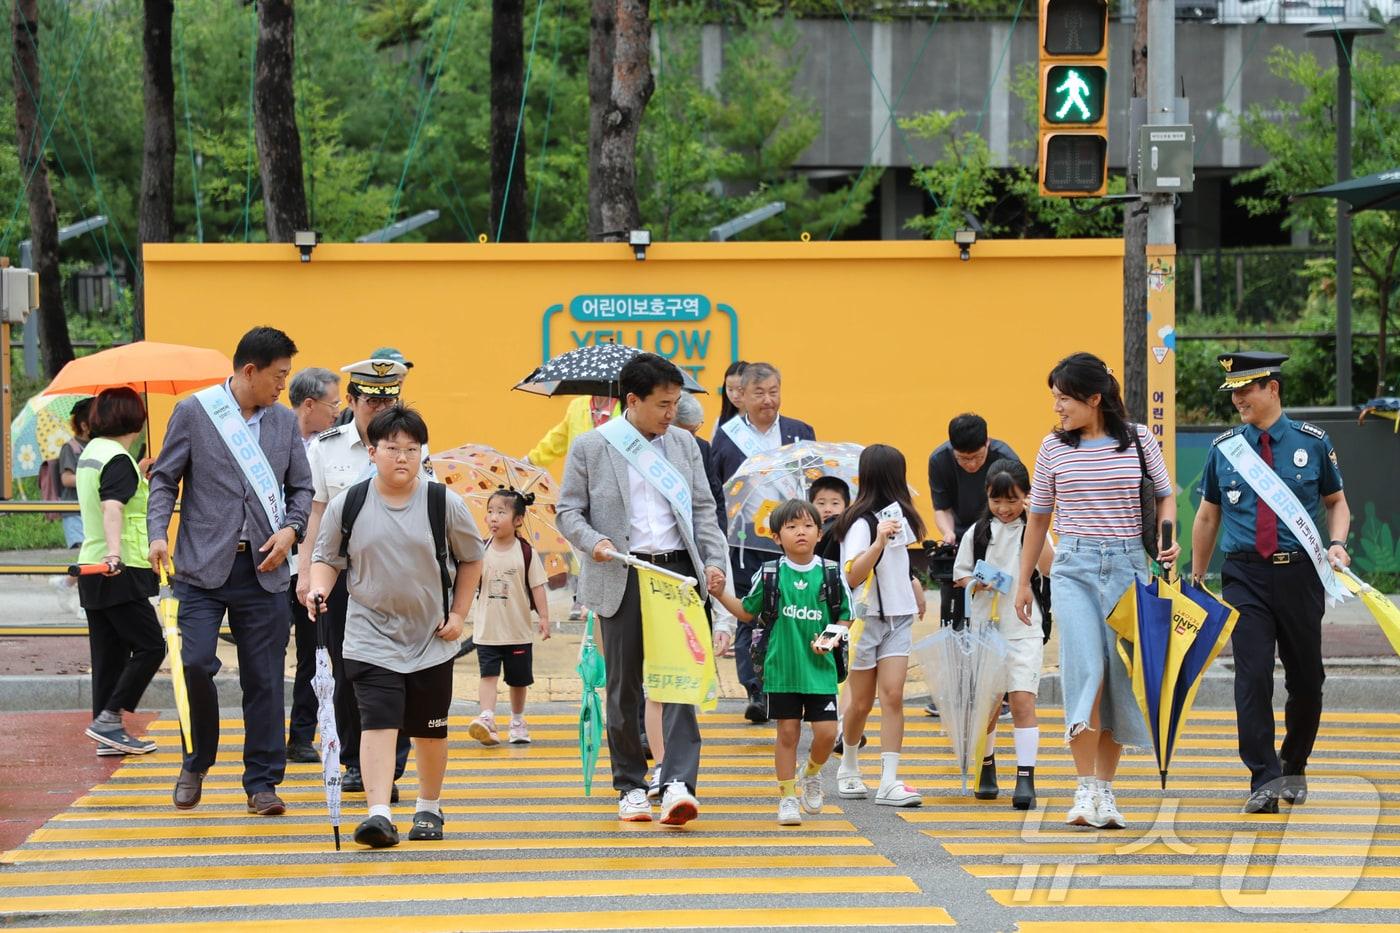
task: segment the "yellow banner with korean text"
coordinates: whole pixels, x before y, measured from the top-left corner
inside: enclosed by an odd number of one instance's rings
[[[643,682],[648,698],[659,702],[696,705],[707,712],[716,708],[719,686],[712,650],[709,626],[701,599],[695,587],[639,566],[637,570],[643,628]]]

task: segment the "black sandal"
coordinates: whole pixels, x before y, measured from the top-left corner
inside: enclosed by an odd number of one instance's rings
[[[427,811],[420,811],[414,814],[413,825],[408,838],[413,841],[437,841],[443,839],[443,833],[444,819],[440,814]]]

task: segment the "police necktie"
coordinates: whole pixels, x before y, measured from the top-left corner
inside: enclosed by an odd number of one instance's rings
[[[1256,497],[1255,534],[1255,548],[1262,558],[1270,558],[1278,549],[1277,526],[1277,517],[1273,510],[1265,503],[1262,497]],[[1259,445],[1261,459],[1272,468],[1274,463],[1271,436],[1265,432],[1260,435]]]

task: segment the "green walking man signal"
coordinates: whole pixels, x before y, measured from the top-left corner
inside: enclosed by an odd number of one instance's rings
[[[1065,81],[1055,89],[1055,93],[1065,95],[1063,103],[1054,116],[1059,120],[1063,120],[1071,108],[1078,108],[1081,119],[1087,122],[1091,119],[1091,112],[1084,99],[1089,92],[1089,87],[1080,76],[1078,71],[1074,69],[1069,69]]]

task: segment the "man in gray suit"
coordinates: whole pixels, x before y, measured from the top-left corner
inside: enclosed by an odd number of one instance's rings
[[[286,557],[304,535],[312,494],[310,471],[295,413],[276,402],[286,385],[296,347],[286,333],[260,326],[243,335],[233,355],[234,374],[228,381],[177,404],[168,424],[163,448],[151,471],[148,515],[151,566],[169,567],[168,529],[176,497],[183,483],[174,594],[179,600],[179,625],[190,710],[192,749],[187,748],[173,794],[175,807],[188,810],[199,804],[205,774],[214,763],[219,740],[219,700],[213,677],[221,666],[216,651],[219,628],[226,612],[237,646],[245,725],[243,782],[250,814],[280,815],[286,807],[275,791],[285,772],[283,672],[291,622],[286,594],[291,579]],[[215,410],[228,413],[222,432],[213,419]],[[237,437],[249,442],[236,456]]]
[[[577,439],[568,453],[558,509],[558,528],[583,556],[578,600],[599,612],[607,675],[607,726],[614,787],[619,793],[619,819],[638,822],[652,820],[640,726],[643,649],[639,586],[636,571],[608,556],[613,551],[629,553],[671,571],[700,579],[702,599],[710,586],[723,586],[724,544],[698,446],[689,431],[671,427],[683,385],[680,369],[662,357],[644,352],[626,363],[618,377],[625,423],[588,432]],[[661,767],[663,825],[682,825],[699,815],[695,795],[701,740],[694,706],[666,703],[663,714],[665,754]],[[637,469],[618,446],[632,440],[634,456],[652,460],[646,473]],[[716,635],[718,651],[727,646],[728,634]]]

